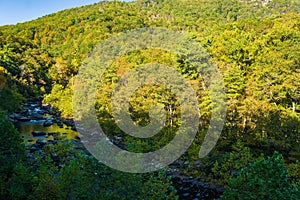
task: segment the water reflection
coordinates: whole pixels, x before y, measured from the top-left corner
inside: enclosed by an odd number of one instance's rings
[[[55,123],[52,125],[48,127],[44,127],[43,124],[46,120],[31,120],[27,122],[19,122],[15,123],[16,128],[21,132],[24,137],[25,140],[32,140],[34,141],[38,139],[38,137],[33,137],[32,134],[33,131],[41,131],[51,135],[51,133],[60,133],[65,136],[66,136],[67,139],[75,139],[76,136],[78,136],[78,132],[71,130],[71,127],[69,127],[64,124],[63,123],[63,127],[61,128]],[[54,137],[50,137],[47,139],[51,139]]]

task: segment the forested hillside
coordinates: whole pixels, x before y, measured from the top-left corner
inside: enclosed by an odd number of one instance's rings
[[[47,148],[46,155],[37,155],[28,159],[21,136],[7,119],[8,115],[18,110],[22,102],[34,98],[43,97],[43,104],[49,104],[63,118],[72,119],[72,94],[74,81],[81,65],[97,44],[112,36],[127,30],[149,27],[163,27],[186,34],[206,49],[223,77],[226,95],[226,118],[223,130],[215,148],[204,159],[199,159],[198,153],[208,128],[211,115],[211,102],[203,80],[189,63],[174,53],[156,49],[136,50],[118,58],[108,69],[100,80],[101,84],[97,92],[95,106],[99,122],[110,138],[122,138],[117,145],[134,152],[148,152],[161,148],[171,140],[180,125],[180,112],[178,101],[172,92],[155,85],[143,87],[131,97],[130,115],[137,124],[145,126],[149,123],[149,107],[156,103],[163,104],[168,116],[164,129],[157,135],[150,139],[137,139],[127,135],[118,128],[112,116],[111,95],[115,86],[125,72],[141,64],[156,62],[173,67],[193,86],[198,98],[201,122],[195,139],[189,149],[177,162],[176,168],[182,173],[199,178],[208,184],[225,189],[222,199],[300,199],[300,24],[300,0],[273,0],[269,1],[251,0],[139,0],[134,2],[100,2],[96,4],[62,11],[25,23],[0,27],[0,79],[1,139],[0,197],[6,199],[116,199],[177,199],[176,190],[167,174],[168,169],[146,174],[130,174],[114,171],[85,156],[65,153],[72,149],[67,143],[63,142]],[[59,154],[61,165],[57,166],[53,159],[52,153]]]

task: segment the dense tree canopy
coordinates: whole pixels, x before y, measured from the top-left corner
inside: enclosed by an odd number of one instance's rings
[[[206,49],[222,75],[225,84],[227,109],[225,125],[218,143],[209,156],[199,161],[198,153],[209,124],[211,113],[211,103],[205,82],[191,64],[182,57],[171,52],[155,49],[146,49],[133,51],[116,59],[101,78],[96,97],[95,106],[99,122],[110,138],[121,137],[120,146],[135,152],[148,152],[162,147],[172,139],[180,124],[180,106],[176,97],[172,92],[156,85],[142,87],[133,94],[130,100],[130,116],[138,124],[144,126],[149,123],[149,110],[152,104],[162,104],[168,115],[164,129],[154,137],[149,139],[137,139],[123,133],[117,126],[112,116],[111,104],[111,94],[118,81],[125,72],[139,65],[155,62],[169,66],[177,70],[191,84],[197,95],[201,116],[198,134],[190,148],[180,159],[198,164],[196,169],[183,168],[182,170],[222,186],[229,185],[224,197],[230,199],[237,197],[240,184],[255,180],[258,173],[271,176],[273,172],[281,174],[288,187],[285,191],[291,194],[299,181],[300,133],[300,0],[273,0],[269,1],[237,0],[212,0],[208,1],[196,0],[139,0],[134,2],[109,1],[62,11],[25,23],[0,27],[0,110],[9,113],[19,108],[20,102],[29,97],[43,96],[43,102],[52,105],[63,117],[72,118],[72,98],[73,82],[83,62],[97,44],[113,35],[128,30],[146,27],[164,27],[184,33]],[[16,184],[16,176],[24,177],[24,183],[29,183],[24,174],[31,173],[36,178],[28,185],[34,185],[35,190],[25,184],[20,191],[31,192],[33,197],[40,198],[47,196],[53,198],[85,199],[88,186],[97,183],[90,195],[96,195],[98,187],[104,187],[97,174],[92,175],[92,169],[102,167],[83,156],[71,162],[56,176],[54,172],[48,170],[46,164],[28,173],[24,163],[18,163],[11,157],[5,165],[11,176],[5,178],[7,184]],[[106,172],[111,174],[115,181],[120,176],[125,176],[134,181],[129,185],[141,189],[141,199],[146,196],[150,199],[165,195],[170,182],[164,182],[164,173],[149,177],[124,175],[117,172]],[[1,138],[10,135],[8,147],[2,145],[5,140],[1,140],[1,155],[8,150],[21,151],[19,135],[2,114],[0,118]],[[82,177],[81,188],[70,193],[64,193],[59,191],[68,191],[74,182]],[[150,189],[153,183],[157,184],[150,194],[145,192],[147,188],[140,185],[144,180]],[[242,194],[245,198],[255,192],[255,185],[249,185],[249,191]],[[5,190],[3,194],[16,194],[22,200],[22,193]],[[126,193],[128,189],[120,187],[114,194]],[[274,184],[265,186],[270,188],[282,186],[274,180]],[[101,195],[105,199],[108,192],[113,188],[109,187]],[[268,158],[263,157],[273,155],[275,149],[284,156],[275,155]],[[81,163],[85,163],[87,171],[81,172]],[[289,171],[289,177],[282,161],[283,159]],[[129,199],[139,191],[128,194]],[[1,181],[1,193],[4,186]],[[43,188],[46,183],[49,190]],[[266,189],[260,193],[270,192]]]

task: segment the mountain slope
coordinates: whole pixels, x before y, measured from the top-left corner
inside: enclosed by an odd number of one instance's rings
[[[8,91],[12,91],[10,100],[17,103],[22,100],[19,93],[26,97],[43,95],[45,103],[49,103],[65,117],[72,117],[72,83],[83,61],[98,43],[118,33],[128,30],[146,27],[164,27],[185,33],[204,47],[209,53],[223,76],[227,98],[227,117],[223,132],[217,146],[207,159],[202,161],[196,173],[221,184],[228,184],[230,175],[234,176],[241,167],[246,166],[253,160],[246,157],[257,157],[261,153],[272,155],[275,149],[281,152],[288,164],[300,159],[299,149],[300,132],[300,1],[273,0],[263,6],[260,1],[214,0],[209,1],[197,0],[174,0],[170,1],[156,0],[145,0],[135,2],[102,2],[92,5],[70,9],[49,15],[33,21],[11,26],[0,27],[0,95],[4,95]],[[99,119],[111,136],[121,136],[126,138],[123,145],[136,151],[151,150],[164,145],[173,137],[173,133],[180,121],[176,98],[169,92],[162,93],[159,87],[145,88],[132,97],[133,107],[130,111],[132,118],[142,125],[149,123],[149,106],[162,100],[159,95],[151,99],[150,91],[159,91],[166,96],[165,110],[171,113],[168,119],[168,126],[165,130],[166,138],[159,136],[153,141],[126,137],[113,121],[109,100],[113,88],[123,72],[139,65],[157,61],[167,65],[171,65],[183,75],[195,88],[198,97],[201,114],[201,128],[192,146],[183,158],[191,162],[198,159],[198,153],[209,124],[211,103],[203,80],[191,70],[192,66],[181,57],[161,50],[145,49],[124,55],[115,61],[106,75],[103,86],[97,94],[96,108]],[[242,145],[250,147],[250,151]],[[224,163],[220,167],[217,163]],[[12,106],[9,111],[16,108]],[[244,144],[239,146],[241,140]],[[241,160],[242,164],[235,160]],[[147,96],[142,100],[143,95]]]

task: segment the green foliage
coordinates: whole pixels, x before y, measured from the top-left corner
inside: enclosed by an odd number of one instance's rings
[[[264,173],[267,168],[259,170],[254,166],[263,165],[261,160],[248,167],[262,151],[270,156],[276,148],[291,160],[299,160],[300,122],[300,95],[299,43],[300,33],[299,0],[273,0],[265,5],[261,1],[215,0],[206,1],[200,0],[140,0],[135,2],[104,2],[58,12],[33,21],[10,26],[0,27],[0,110],[15,111],[24,97],[44,95],[44,103],[51,104],[63,117],[72,117],[72,92],[73,82],[83,61],[98,43],[115,34],[128,30],[145,27],[165,27],[185,33],[192,39],[197,41],[208,50],[223,76],[227,100],[227,117],[221,139],[211,155],[200,161],[204,172],[198,172],[221,185],[228,184],[230,179],[245,182],[245,171]],[[30,170],[34,177],[31,190],[27,177],[26,164],[17,162],[23,151],[20,144],[22,139],[5,117],[1,116],[1,178],[1,198],[4,194],[13,198],[23,198],[25,193],[33,191],[32,198],[42,199],[48,198],[69,199],[102,197],[107,199],[124,197],[129,199],[144,198],[173,198],[174,191],[168,194],[170,183],[163,172],[149,175],[129,175],[108,170],[88,158],[78,158],[71,162],[73,158],[64,144],[44,147],[46,156],[30,162],[38,162],[42,167],[33,166]],[[122,137],[121,145],[131,151],[146,152],[159,149],[172,139],[180,123],[180,110],[176,98],[171,91],[153,85],[141,88],[130,98],[130,115],[137,124],[145,126],[149,123],[149,107],[154,104],[163,104],[165,110],[168,114],[165,128],[158,134],[149,140],[137,139],[127,136],[117,127],[112,116],[110,101],[113,90],[121,76],[138,65],[154,62],[173,67],[183,75],[193,87],[198,97],[201,117],[200,130],[192,146],[185,156],[187,160],[196,160],[211,117],[211,101],[206,83],[194,68],[183,58],[170,52],[154,49],[144,49],[131,52],[117,59],[108,69],[101,78],[95,104],[99,122],[109,137]],[[299,180],[299,163],[295,162],[288,165],[290,175],[294,188]],[[276,165],[273,172],[287,174],[281,165]],[[275,180],[269,187],[281,186]],[[53,161],[53,157],[57,157],[62,166]],[[231,182],[229,187],[242,186]],[[79,181],[80,189],[75,185],[74,181]],[[268,167],[274,161],[266,160]],[[146,182],[147,187],[140,186],[142,182]],[[238,190],[234,190],[230,195],[236,195]],[[269,192],[268,188],[262,186],[262,189]],[[238,142],[232,146],[232,140]],[[249,198],[256,194],[249,193]]]
[[[8,111],[9,113],[14,111],[18,109],[20,105],[20,103],[24,100],[23,96],[19,93],[17,87],[16,89],[16,85],[12,83],[12,77],[10,73],[3,67],[0,66],[0,111]]]
[[[15,74],[19,73],[19,70],[16,65],[16,61],[14,55],[14,48],[12,47],[8,44],[4,45],[3,46],[0,50],[0,66],[2,66],[6,68],[9,72],[15,75]]]
[[[12,174],[3,187],[3,192],[1,197],[6,197],[5,199],[88,199],[151,199],[178,199],[176,192],[172,185],[170,177],[166,175],[166,171],[162,170],[153,173],[145,174],[136,174],[126,173],[114,170],[102,164],[94,158],[74,151],[70,142],[64,141],[59,141],[58,144],[44,146],[42,155],[38,152],[34,155],[33,162],[29,161],[22,163],[17,163],[15,168],[12,170]]]
[[[254,161],[253,155],[251,153],[249,148],[245,147],[244,147],[243,143],[239,140],[232,146],[232,150],[231,152],[224,155],[224,159],[221,161],[216,161],[213,168],[212,167],[213,177],[219,180],[218,181],[218,182],[223,185],[227,185],[232,177],[236,177],[239,172],[242,168],[244,168]]]
[[[261,159],[255,162],[248,167],[243,168],[237,177],[231,179],[222,198],[225,199],[289,199],[296,199],[295,192],[289,180],[288,172],[284,164],[282,155],[276,152],[275,152],[273,156],[266,159]]]
[[[3,111],[12,112],[16,110],[20,107],[20,103],[24,100],[23,96],[15,90],[13,89],[9,89],[5,88],[5,89],[0,90],[0,110]]]
[[[165,171],[161,171],[156,174],[153,173],[145,175],[141,174],[132,174],[116,171],[101,164],[95,159],[83,155],[79,155],[76,159],[71,160],[70,163],[61,168],[57,176],[47,169],[45,165],[41,166],[37,174],[38,178],[37,187],[32,197],[42,199],[48,197],[62,199],[142,199],[177,199],[176,192],[171,185],[170,177],[165,176]]]
[[[67,117],[72,117],[73,113],[72,112],[72,91],[69,87],[65,87],[65,89],[62,85],[54,84],[51,93],[45,96],[43,101],[44,103],[53,105],[54,107],[62,116]]]
[[[289,174],[291,181],[297,184],[298,183],[299,185],[300,181],[300,163],[298,159],[295,163],[292,163],[287,166],[289,173]]]
[[[29,199],[34,199],[51,200],[60,199],[58,187],[54,179],[53,175],[46,165],[41,165],[35,177],[35,182],[36,182],[34,186],[32,195],[30,195]]]
[[[33,181],[32,177],[33,179],[32,173],[29,168],[26,167],[23,162],[19,162],[14,168],[13,174],[12,175],[7,184],[8,193],[7,198],[8,199],[13,199],[11,200],[20,199],[24,199],[28,198],[28,196],[32,191]]]
[[[158,174],[153,174],[155,173],[150,174],[150,178],[144,183],[143,194],[140,198],[141,199],[147,199],[151,200],[162,199],[166,199],[173,200],[178,199],[175,188],[172,186],[171,177],[166,176],[166,170],[162,170],[158,171]]]
[[[103,190],[102,185],[101,188],[95,179],[96,175],[99,171],[95,165],[98,165],[88,158],[84,157],[80,157],[70,162],[70,164],[61,169],[60,173],[57,177],[58,182],[58,186],[61,194],[61,198],[64,199],[103,199],[103,196],[101,190]]]
[[[24,159],[25,154],[25,150],[22,137],[21,137],[20,133],[16,130],[11,122],[7,119],[5,115],[1,111],[0,116],[0,170],[0,195],[1,197],[5,197],[7,192],[7,183],[8,181],[11,177],[13,173],[15,167],[18,163]]]

